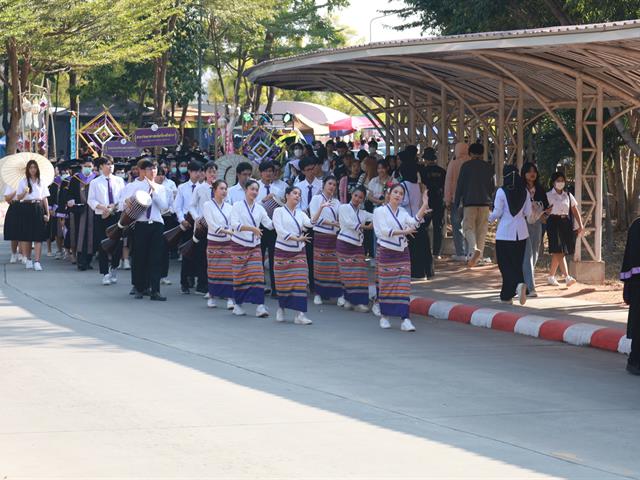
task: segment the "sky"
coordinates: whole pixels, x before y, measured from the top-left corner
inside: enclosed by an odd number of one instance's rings
[[[338,15],[340,23],[347,25],[356,31],[356,35],[362,42],[369,43],[369,29],[371,20],[383,14],[379,11],[396,9],[404,7],[404,2],[400,0],[351,0],[350,6],[343,9]],[[401,31],[397,31],[391,28],[406,22],[395,15],[373,20],[372,37],[373,42],[397,40],[420,37],[420,29],[413,29]]]

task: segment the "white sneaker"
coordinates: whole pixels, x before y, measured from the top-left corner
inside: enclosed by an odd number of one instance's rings
[[[121,259],[118,267],[120,269],[124,269],[124,260]]]
[[[28,269],[32,269],[34,268],[33,263],[31,260],[25,260],[25,268]]]
[[[18,259],[18,254],[14,253],[12,253],[10,259],[9,263],[13,264],[17,263]]]
[[[170,285],[172,284],[171,280],[170,280],[166,277],[165,277],[161,279],[160,283],[163,285]]]
[[[255,314],[257,318],[264,318],[269,316],[269,312],[268,311],[264,305],[258,305],[256,309],[256,314]]]
[[[125,259],[123,262],[123,269],[126,270],[130,270],[131,268],[130,260],[129,259]]]
[[[569,275],[567,275],[565,279],[566,286],[569,287],[573,285],[577,282],[576,279]]]
[[[516,291],[516,295],[518,298],[520,305],[525,305],[527,298],[527,287],[525,283],[521,283],[517,285]]]
[[[28,260],[27,257],[23,256],[21,256],[20,258],[19,256],[19,260],[23,265],[27,265],[26,264]]]
[[[300,325],[308,325],[312,324],[312,322],[303,312],[299,312],[296,316],[294,320],[294,323]]]
[[[353,308],[353,304],[347,301],[345,301],[343,307],[343,308],[347,310],[351,310]]]
[[[379,317],[382,315],[381,312],[380,306],[378,302],[375,302],[373,305],[371,310],[374,315]]]
[[[316,305],[322,305],[323,303],[323,301],[320,295],[315,295],[314,298],[313,303]]]
[[[337,305],[338,307],[342,307],[347,303],[344,297],[345,296],[340,296],[337,300]]]
[[[391,328],[391,325],[389,321],[384,317],[380,317],[380,328],[384,329],[388,329]]]
[[[109,274],[105,274],[104,276],[103,274],[102,285],[108,286],[106,285],[111,285],[111,278]]]
[[[34,262],[33,265],[33,269],[36,271],[43,271],[43,269],[40,263],[40,262]]]
[[[534,290],[529,292],[528,297],[534,298],[538,297],[538,295],[536,291]]]
[[[117,270],[113,268],[110,268],[109,271],[110,280],[112,284],[116,284],[118,280],[117,277]]]
[[[233,308],[233,315],[239,316],[243,316],[247,314],[246,313],[242,308],[241,306],[236,304]]]
[[[401,324],[401,331],[412,332],[416,330],[414,326],[409,318],[405,318]]]
[[[207,307],[210,308],[216,308],[217,306],[216,300],[213,298],[209,298],[207,301]]]
[[[209,292],[205,293],[203,296],[205,299],[209,299],[210,297],[210,296]]]
[[[360,313],[365,313],[369,312],[369,310],[368,306],[359,304],[361,305],[357,305],[354,307],[354,311]]]
[[[228,298],[227,301],[227,309],[229,310],[233,310],[235,306],[235,303],[233,299],[232,298]]]
[[[549,276],[547,280],[548,285],[555,286],[561,286],[555,277],[556,276]]]
[[[276,321],[279,322],[284,322],[285,320],[284,314],[285,315],[284,309],[283,309],[279,307],[276,312]]]

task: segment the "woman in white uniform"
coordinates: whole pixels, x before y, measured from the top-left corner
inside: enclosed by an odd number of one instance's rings
[[[48,197],[49,193],[48,187],[41,183],[39,166],[35,160],[29,160],[25,170],[25,178],[21,179],[16,190],[16,199],[21,202],[21,220],[18,232],[18,239],[21,243],[22,255],[26,258],[25,269],[43,270],[40,261],[41,257],[42,243],[47,238],[47,223],[49,219]],[[32,242],[35,250],[35,259],[31,260]]]

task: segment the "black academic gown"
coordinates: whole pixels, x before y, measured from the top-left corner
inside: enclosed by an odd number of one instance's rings
[[[624,300],[629,306],[627,330],[627,337],[632,339],[631,353],[628,361],[640,367],[640,218],[637,218],[629,228],[621,272],[620,277],[624,284],[623,296]]]
[[[79,173],[72,177],[69,184],[67,201],[73,199],[76,204],[70,209],[73,216],[72,227],[72,244],[75,243],[78,265],[80,269],[86,268],[95,251],[93,239],[94,226],[93,225],[93,212],[87,203],[89,184],[96,176],[95,173],[87,177]]]

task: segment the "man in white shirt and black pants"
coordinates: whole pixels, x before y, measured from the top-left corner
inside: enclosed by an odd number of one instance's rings
[[[187,230],[183,232],[181,243],[188,241],[193,235],[193,226],[184,218],[190,210],[195,189],[199,186],[198,180],[202,171],[202,167],[200,163],[196,161],[191,161],[188,165],[189,180],[179,185],[177,195],[174,202],[174,208],[178,221]],[[193,262],[186,258],[182,258],[180,278],[181,286],[181,292],[184,294],[190,294],[190,287],[194,285],[196,272]]]
[[[274,210],[283,203],[284,191],[276,186],[273,181],[275,169],[274,163],[270,161],[264,161],[259,166],[260,176],[262,178],[258,181],[259,191],[256,201],[265,208],[270,219],[272,218]],[[265,252],[268,256],[269,264],[270,285],[271,295],[275,298],[277,295],[275,284],[274,265],[274,258],[276,239],[277,235],[274,229],[261,228],[262,234],[261,243],[262,257],[265,258]]]
[[[146,293],[150,295],[151,300],[160,301],[166,301],[166,297],[162,296],[160,291],[161,266],[163,251],[163,237],[164,225],[162,213],[168,206],[164,186],[154,182],[157,172],[157,168],[151,160],[144,158],[138,162],[139,178],[131,184],[127,190],[128,197],[121,202],[121,206],[138,190],[148,191],[152,199],[152,204],[142,216],[137,219],[133,234],[134,250],[134,285],[136,290],[135,299],[141,299]]]
[[[298,207],[310,217],[309,206],[314,195],[319,194],[322,190],[322,180],[315,176],[316,164],[313,158],[307,157],[300,161],[300,169],[306,178],[294,184],[297,187],[301,190],[301,198]],[[307,235],[311,239],[306,245],[306,254],[309,273],[309,287],[313,292],[315,285],[313,274],[313,230],[308,230]]]
[[[122,243],[120,242],[112,254],[109,263],[109,254],[100,247],[101,243],[106,237],[105,230],[118,221],[119,215],[116,210],[125,187],[124,180],[113,175],[113,161],[109,158],[100,157],[94,163],[102,175],[90,181],[87,202],[94,214],[93,224],[94,228],[93,233],[94,237],[93,244],[98,251],[98,255],[100,272],[103,276],[102,285],[109,285],[117,282],[116,270],[119,264],[122,251]]]

